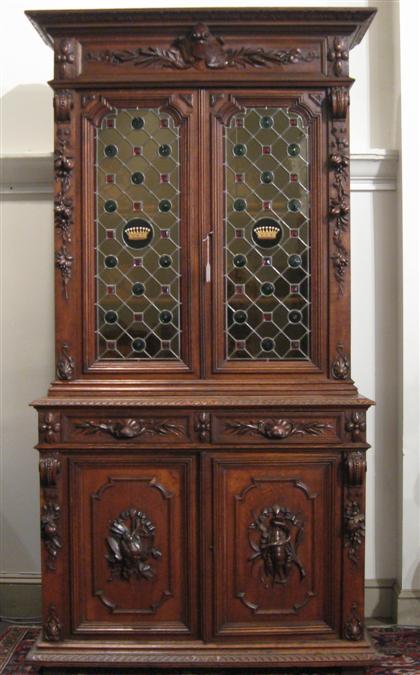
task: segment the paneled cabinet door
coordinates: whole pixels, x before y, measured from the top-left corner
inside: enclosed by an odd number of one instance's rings
[[[70,479],[73,509],[71,513],[73,582],[72,589],[72,630],[79,634],[117,633],[121,637],[148,637],[152,639],[185,638],[194,634],[196,629],[195,599],[197,595],[196,583],[195,496],[194,459],[190,457],[148,456],[129,458],[108,456],[99,458],[72,458]]]
[[[215,456],[211,459],[214,495],[213,529],[214,533],[213,553],[215,576],[214,594],[215,618],[215,634],[218,638],[245,635],[250,639],[277,639],[283,635],[327,637],[337,632],[340,587],[339,570],[339,545],[337,516],[340,497],[337,479],[337,457],[330,453],[312,455],[295,453],[278,455]]]

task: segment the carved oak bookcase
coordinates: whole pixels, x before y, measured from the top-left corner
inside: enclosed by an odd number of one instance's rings
[[[56,377],[46,398],[38,400],[43,574],[43,635],[29,657],[45,672],[64,672],[66,668],[137,668],[253,668],[362,671],[377,658],[364,633],[365,415],[371,401],[359,395],[350,375],[349,92],[349,50],[363,38],[375,9],[30,11],[26,14],[54,51],[55,171]]]

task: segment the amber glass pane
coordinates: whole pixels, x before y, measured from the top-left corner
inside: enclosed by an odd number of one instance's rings
[[[97,352],[100,359],[180,359],[179,216],[179,132],[170,116],[155,109],[120,109],[108,114],[97,131],[96,153],[97,285]]]
[[[225,129],[225,248],[226,354],[228,360],[263,360],[308,359],[310,330],[309,182],[308,129],[302,117],[286,108],[248,108],[245,113],[237,114]]]

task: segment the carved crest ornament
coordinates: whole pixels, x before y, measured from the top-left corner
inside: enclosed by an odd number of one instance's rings
[[[311,50],[302,50],[298,48],[282,49],[267,49],[263,47],[254,47],[226,48],[222,37],[213,35],[206,24],[200,23],[194,26],[185,36],[177,38],[169,48],[152,47],[152,46],[116,51],[109,50],[87,53],[87,60],[109,63],[115,65],[130,63],[135,66],[144,67],[157,67],[184,70],[192,68],[205,68],[214,69],[256,67],[256,68],[275,64],[285,66],[302,62],[309,62],[319,58],[319,54]]]
[[[130,439],[149,434],[152,435],[166,435],[171,433],[178,434],[183,430],[177,425],[162,421],[147,422],[143,419],[128,419],[126,420],[111,422],[98,422],[90,421],[83,423],[77,424],[76,427],[83,430],[86,434],[94,434],[98,432],[106,433],[117,439]]]
[[[253,513],[254,519],[249,526],[249,544],[254,552],[249,559],[253,566],[260,561],[260,580],[267,589],[270,585],[283,584],[287,583],[292,565],[297,568],[302,580],[306,575],[305,570],[297,555],[297,551],[303,535],[303,522],[299,517],[287,508],[279,505],[273,505],[262,509],[260,514]]]
[[[235,422],[226,424],[226,429],[231,432],[242,435],[249,433],[261,435],[268,439],[275,439],[282,440],[294,435],[310,435],[315,436],[320,434],[324,431],[332,428],[331,425],[316,422],[306,423],[293,423],[284,419],[270,420],[262,420],[252,421],[248,423],[243,423]]]
[[[149,558],[158,559],[163,555],[154,545],[155,527],[151,521],[145,513],[134,508],[130,508],[119,515],[110,525],[110,536],[105,540],[109,551],[105,556],[111,568],[111,579],[116,576],[128,581],[133,577],[140,579],[150,580],[154,577],[155,573],[149,562]]]

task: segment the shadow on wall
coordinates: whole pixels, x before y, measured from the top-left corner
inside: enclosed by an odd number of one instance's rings
[[[7,92],[1,99],[2,148],[0,152],[4,155],[16,155],[27,153],[45,154],[53,152],[53,93],[48,85],[39,84],[22,84]]]

